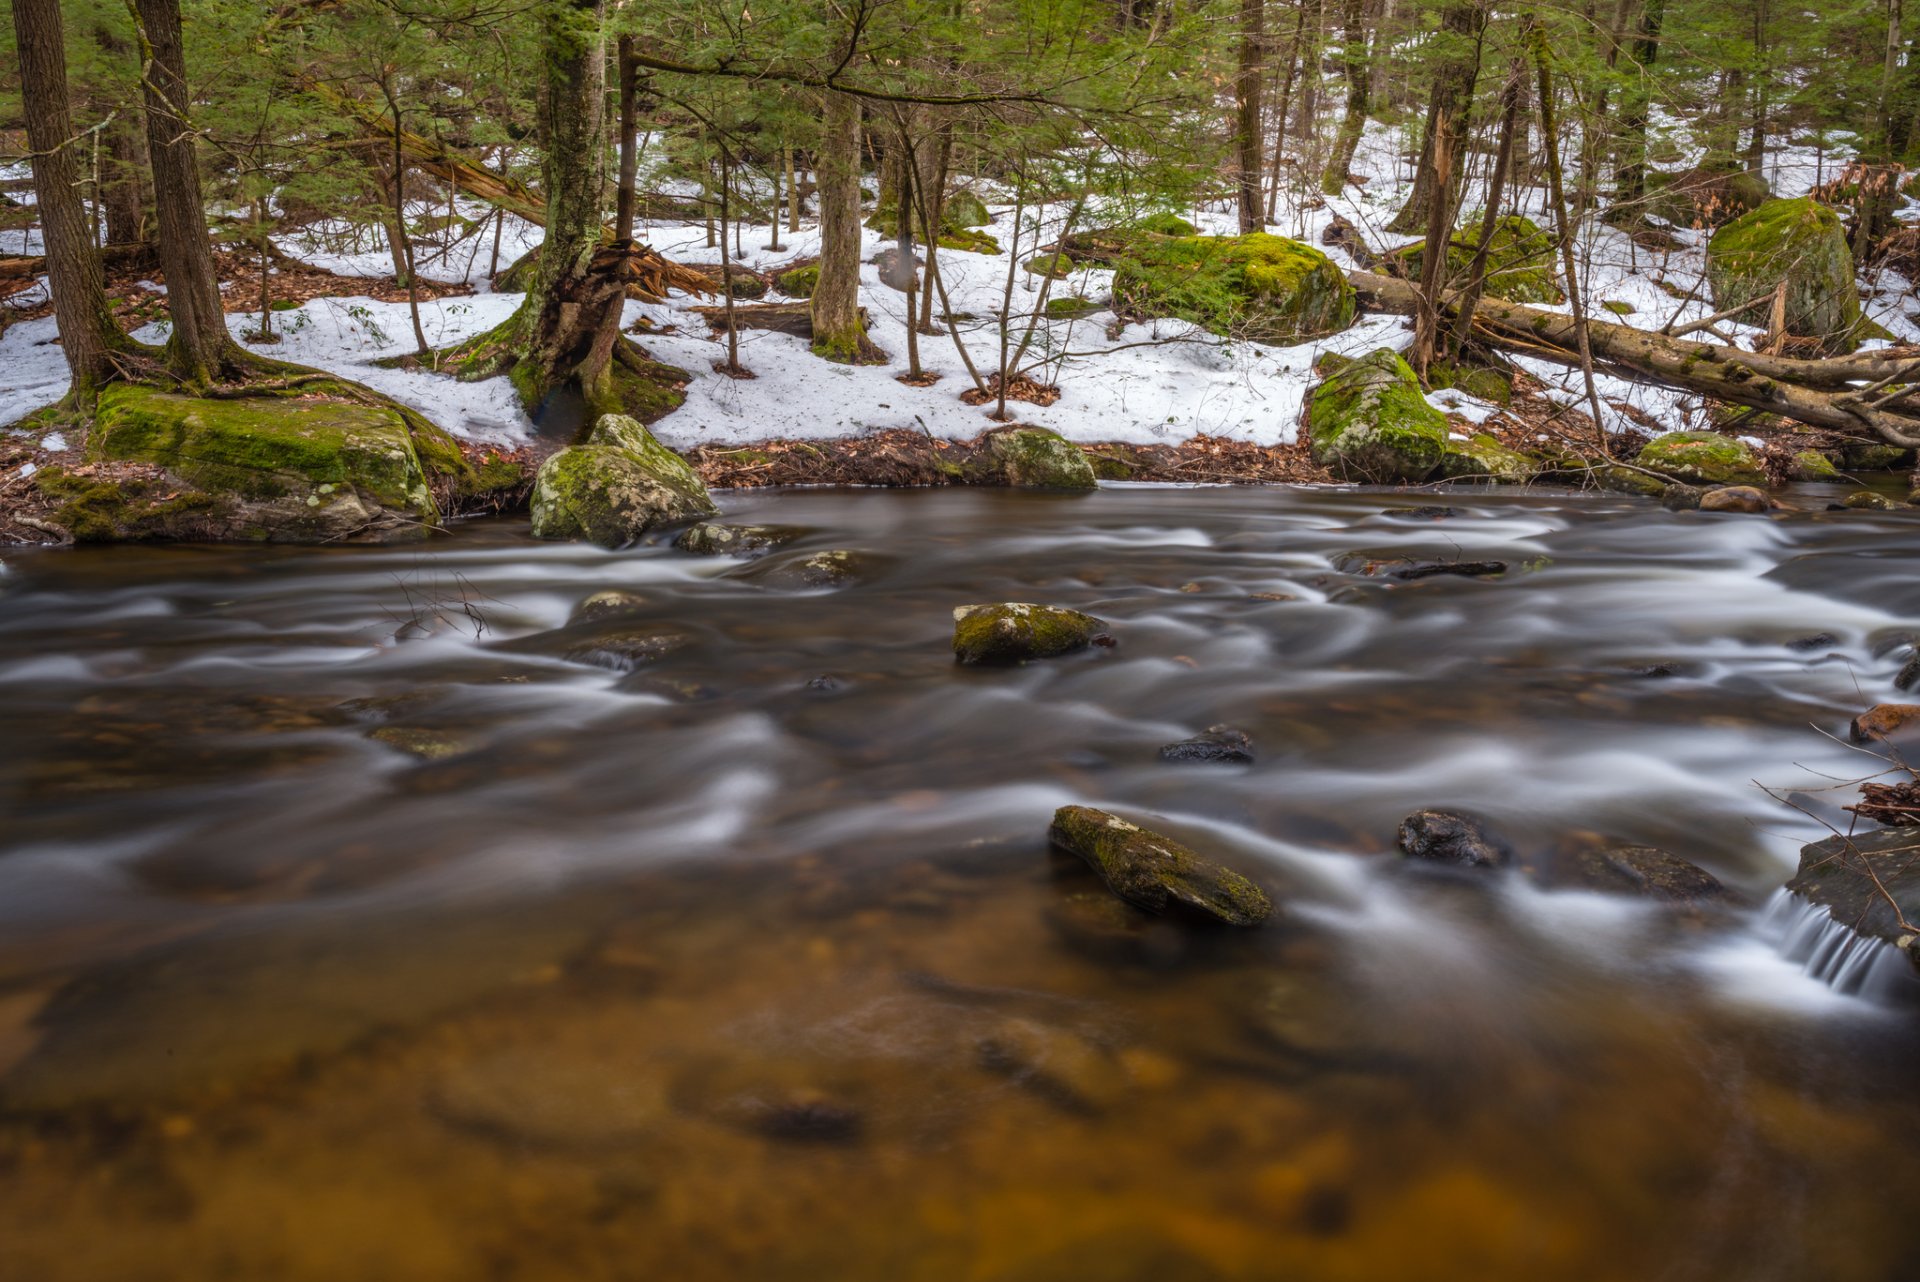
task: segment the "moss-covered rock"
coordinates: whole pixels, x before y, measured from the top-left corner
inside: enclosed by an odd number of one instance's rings
[[[1055,657],[1089,647],[1104,632],[1104,621],[1071,609],[1028,603],[1000,603],[957,607],[954,611],[953,651],[959,664],[977,666],[1007,666],[1034,659]]]
[[[1811,482],[1834,481],[1840,479],[1840,474],[1834,463],[1824,454],[1817,450],[1807,449],[1794,453],[1790,465],[1790,475],[1795,481]]]
[[[1883,471],[1903,469],[1915,462],[1915,452],[1897,445],[1869,442],[1849,442],[1841,448],[1841,464],[1846,471]]]
[[[639,421],[624,415],[604,415],[596,424],[585,445],[564,449],[544,462],[536,475],[531,502],[534,538],[585,540],[609,547],[625,546],[647,530],[663,524],[713,515],[716,510],[701,481],[684,460],[659,443]]]
[[[189,537],[290,542],[391,541],[421,537],[440,520],[422,453],[459,480],[471,479],[472,469],[446,434],[394,406],[323,397],[255,396],[221,399],[188,396],[122,383],[101,392],[88,442],[89,461],[148,465],[160,469],[171,484],[174,499],[127,491],[127,510],[114,514],[109,496],[96,492],[83,497],[89,538]]]
[[[1616,465],[1603,465],[1592,468],[1587,475],[1594,485],[1603,490],[1649,498],[1664,499],[1674,483],[1666,477],[1635,467]]]
[[[1486,296],[1519,303],[1560,303],[1565,296],[1555,279],[1554,243],[1546,231],[1522,215],[1506,215],[1496,221],[1489,247],[1487,275],[1482,291]],[[1468,277],[1485,220],[1470,215],[1448,249],[1447,266],[1449,277],[1462,282]],[[1395,252],[1402,259],[1407,275],[1417,281],[1421,276],[1424,241]]]
[[[960,188],[948,195],[942,209],[941,221],[943,230],[957,230],[987,226],[993,222],[993,217],[980,197],[969,189]]]
[[[1841,501],[1844,507],[1853,510],[1899,510],[1905,505],[1888,496],[1865,490],[1850,492]]]
[[[1763,514],[1771,509],[1772,504],[1765,491],[1753,486],[1720,486],[1708,490],[1700,497],[1699,510],[1707,512],[1719,512],[1749,514]]]
[[[1091,463],[1077,446],[1053,432],[1038,428],[1013,428],[994,431],[985,437],[985,445],[1007,484],[1015,487],[1069,490],[1092,490],[1098,483]]]
[[[1814,340],[1830,353],[1848,352],[1858,345],[1861,316],[1852,255],[1844,228],[1836,212],[1809,197],[1772,201],[1720,228],[1708,242],[1707,274],[1716,310],[1726,310],[1762,299],[1739,318],[1760,327],[1769,324],[1770,305],[1764,298],[1785,282],[1785,325],[1791,335]]]
[[[754,557],[764,555],[799,536],[803,532],[794,528],[757,525],[733,525],[702,521],[681,532],[673,541],[674,548],[697,555]]]
[[[1100,310],[1100,305],[1089,299],[1078,295],[1049,298],[1044,309],[1045,316],[1050,319],[1070,320],[1084,317]]]
[[[990,255],[998,255],[1001,251],[1001,244],[990,234],[970,227],[942,232],[938,244],[944,249]]]
[[[816,264],[807,264],[778,273],[774,278],[775,287],[785,294],[796,298],[810,298],[817,287],[820,267]]]
[[[1056,279],[1063,279],[1070,275],[1076,267],[1074,261],[1064,253],[1041,254],[1027,260],[1024,265],[1024,269],[1031,274]]]
[[[1528,455],[1508,448],[1488,433],[1476,433],[1465,441],[1448,440],[1440,464],[1440,474],[1449,478],[1485,479],[1504,484],[1524,484],[1532,480],[1540,469],[1538,463]]]
[[[1115,895],[1149,912],[1185,911],[1226,925],[1257,927],[1270,916],[1273,908],[1266,894],[1244,876],[1207,859],[1179,843],[1106,812],[1084,806],[1066,806],[1056,811],[1049,829],[1051,843],[1082,858]]]
[[[1309,403],[1308,422],[1313,460],[1346,479],[1376,483],[1422,481],[1438,467],[1449,443],[1446,416],[1427,402],[1411,369],[1397,353],[1384,347],[1341,368],[1313,389]]]
[[[1766,472],[1749,447],[1737,439],[1708,432],[1674,432],[1654,438],[1644,446],[1635,461],[1640,466],[1692,484],[1762,486],[1767,484]]]
[[[1513,396],[1513,375],[1511,370],[1482,365],[1437,360],[1430,363],[1428,371],[1428,385],[1437,390],[1449,388],[1490,403],[1504,406],[1510,404]]]
[[[1681,227],[1715,228],[1759,208],[1773,196],[1764,175],[1744,170],[1703,166],[1677,173],[1650,172],[1645,176],[1649,212]]]
[[[1184,319],[1220,335],[1280,344],[1297,343],[1343,331],[1355,316],[1355,295],[1345,275],[1323,252],[1301,243],[1263,232],[1236,237],[1175,237],[1143,236],[1130,239],[1116,264],[1113,289],[1116,310],[1133,315]]]

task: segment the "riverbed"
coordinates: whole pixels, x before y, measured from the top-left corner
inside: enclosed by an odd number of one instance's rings
[[[994,1282],[1759,1279],[1884,1282],[1920,1252],[1907,1169],[1920,1139],[1914,1008],[1898,967],[1859,967],[1842,992],[1784,947],[1779,887],[1880,764],[1845,741],[1849,717],[1885,699],[1920,627],[1916,514],[1825,510],[1819,486],[1777,517],[1716,516],[1605,496],[1112,486],[1085,497],[982,490],[722,494],[723,520],[783,526],[793,539],[760,560],[532,543],[519,520],[474,521],[414,547],[38,549],[5,556],[0,596],[0,1277],[30,1279],[806,1279]],[[1046,845],[1048,816],[1061,804],[1101,806],[1171,835],[1254,878],[1277,904],[1269,924],[1241,933],[1123,915],[1087,869]],[[1011,670],[957,668],[949,645],[957,605],[1044,601],[1097,614],[1117,644]],[[1567,875],[1585,850],[1654,845],[1703,866],[1735,895],[1731,906],[1680,908],[1578,888]],[[1514,845],[1518,867],[1495,872],[1417,867],[1393,849],[1400,818],[1428,805],[1477,811]],[[1221,723],[1252,736],[1253,765],[1171,765],[1156,750]],[[1392,578],[1394,560],[1506,563],[1504,575]],[[845,583],[810,583],[798,563],[827,549],[853,552]],[[583,600],[625,594],[571,623]]]

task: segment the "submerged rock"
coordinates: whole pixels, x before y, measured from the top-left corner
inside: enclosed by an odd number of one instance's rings
[[[1770,510],[1772,504],[1765,492],[1757,488],[1749,486],[1726,486],[1709,490],[1701,496],[1699,507],[1700,511],[1748,514],[1763,514]]]
[[[1512,862],[1513,852],[1505,841],[1491,834],[1480,819],[1461,812],[1436,809],[1425,809],[1414,812],[1401,822],[1396,842],[1404,855],[1434,862],[1473,867],[1502,867]]]
[[[619,672],[627,672],[653,662],[690,644],[689,636],[676,631],[647,628],[641,628],[605,634],[568,649],[563,656],[569,661],[606,668]]]
[[[564,449],[545,461],[536,475],[531,498],[532,532],[535,538],[590,541],[606,547],[623,547],[656,526],[713,514],[717,511],[701,481],[685,461],[657,441],[639,421],[623,415],[605,415],[599,420],[585,445]]]
[[[1797,874],[1787,883],[1787,891],[1826,908],[1835,921],[1862,936],[1882,940],[1898,948],[1920,968],[1920,938],[1908,923],[1920,920],[1920,833],[1909,827],[1883,829],[1853,837],[1837,836],[1802,848]]]
[[[1734,438],[1704,431],[1671,432],[1654,438],[1645,445],[1635,460],[1636,465],[1688,483],[1703,485],[1763,486],[1768,482],[1765,469],[1746,444]]]
[[[952,647],[960,664],[983,666],[1013,665],[1032,659],[1054,657],[1086,648],[1104,633],[1105,623],[1095,617],[1066,608],[1026,603],[1004,603],[956,607],[954,611],[955,629]]]
[[[1313,460],[1348,480],[1383,483],[1422,481],[1438,467],[1448,446],[1447,417],[1427,401],[1410,366],[1395,351],[1383,347],[1336,370],[1312,391],[1307,418]]]
[[[1631,894],[1667,901],[1685,903],[1722,900],[1732,897],[1726,887],[1710,874],[1686,860],[1654,847],[1623,846],[1582,852],[1572,860],[1572,880],[1582,888],[1611,893]]]
[[[1104,1112],[1119,1102],[1131,1086],[1124,1068],[1111,1051],[1068,1029],[1025,1018],[1012,1018],[999,1023],[976,1042],[981,1067],[1006,1077],[1066,1111],[1087,1114]]]
[[[1849,493],[1841,501],[1844,508],[1856,510],[1900,510],[1904,505],[1891,498],[1871,491],[1862,490]]]
[[[367,737],[412,756],[425,760],[441,760],[471,751],[480,742],[478,734],[463,730],[412,726],[386,725],[370,731]]]
[[[1048,905],[1045,916],[1049,926],[1067,947],[1101,964],[1133,965],[1156,969],[1174,966],[1187,956],[1192,934],[1105,892],[1078,892],[1066,894]]]
[[[1259,925],[1271,914],[1272,906],[1265,893],[1246,878],[1169,839],[1101,810],[1070,805],[1055,812],[1049,832],[1051,842],[1085,860],[1117,896],[1156,914],[1177,907],[1226,924],[1247,927]]]
[[[1158,754],[1162,761],[1187,763],[1198,762],[1223,762],[1250,765],[1255,759],[1253,742],[1247,733],[1227,725],[1216,725],[1191,738],[1161,747]]]
[[[672,545],[676,549],[698,555],[754,557],[764,555],[800,536],[801,530],[782,527],[755,525],[733,525],[703,521],[690,526],[674,539]]]

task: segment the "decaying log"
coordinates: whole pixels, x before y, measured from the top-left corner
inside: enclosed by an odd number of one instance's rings
[[[746,305],[736,304],[732,311],[733,323],[737,329],[754,329],[785,333],[811,342],[813,335],[811,308],[808,302]],[[703,318],[715,332],[724,332],[727,326],[727,307],[710,305],[693,307],[688,309]],[[860,311],[863,325],[868,320],[863,307]]]
[[[1903,385],[1920,382],[1920,350],[1908,347],[1814,359],[1743,350],[1589,318],[1587,324],[1594,362],[1627,377],[1702,394],[1825,429],[1871,433],[1904,448],[1920,448],[1920,409],[1903,396]],[[1478,341],[1512,354],[1532,356],[1572,366],[1579,364],[1576,328],[1571,316],[1485,297],[1472,308],[1471,333]],[[1348,275],[1363,303],[1376,311],[1415,316],[1419,292],[1408,280],[1355,270]],[[1443,310],[1453,316],[1458,299],[1449,293]]]

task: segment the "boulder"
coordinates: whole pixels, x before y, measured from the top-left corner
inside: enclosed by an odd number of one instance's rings
[[[1483,294],[1488,297],[1524,304],[1559,304],[1565,297],[1555,278],[1555,250],[1552,236],[1525,216],[1510,214],[1497,219],[1490,242]],[[1455,281],[1467,280],[1484,226],[1483,215],[1468,215],[1447,252],[1448,274]],[[1424,242],[1416,242],[1393,255],[1402,259],[1407,276],[1416,281],[1421,279]]]
[[[39,487],[60,506],[53,517],[83,542],[135,539],[193,539],[307,543],[403,541],[422,538],[441,521],[433,486],[464,493],[479,479],[451,438],[424,420],[396,407],[327,394],[321,382],[312,397],[255,396],[219,399],[182,395],[133,384],[115,384],[101,391],[86,450],[89,463],[110,465],[87,477],[49,468]]]
[[[1149,912],[1186,911],[1224,924],[1247,927],[1260,925],[1271,914],[1272,906],[1264,892],[1241,875],[1207,859],[1180,844],[1106,812],[1083,806],[1066,806],[1055,812],[1049,831],[1050,841],[1086,861],[1114,894]]]
[[[1191,738],[1161,747],[1158,753],[1160,760],[1179,763],[1216,762],[1248,765],[1256,759],[1251,737],[1245,732],[1226,725],[1216,725]]]
[[[1828,910],[1835,922],[1864,937],[1881,940],[1901,950],[1916,966],[1920,966],[1920,938],[1908,924],[1920,919],[1920,836],[1910,826],[1882,829],[1851,837],[1837,836],[1802,848],[1798,871],[1787,884],[1787,891]]]
[[[1017,487],[1071,490],[1093,490],[1098,485],[1091,463],[1079,447],[1047,429],[1022,427],[996,430],[987,434],[982,441],[1006,484]]]
[[[1084,649],[1104,635],[1105,622],[1072,609],[1027,603],[1002,603],[956,607],[953,648],[959,664],[977,666],[1006,666],[1034,659],[1054,657]]]
[[[943,229],[948,231],[987,226],[993,222],[993,217],[980,197],[969,189],[960,188],[948,195],[942,208],[940,221]]]
[[[1441,475],[1450,478],[1489,480],[1500,484],[1527,484],[1538,473],[1539,465],[1532,457],[1504,446],[1498,439],[1487,433],[1476,433],[1464,441],[1447,439],[1439,466]]]
[[[1766,486],[1767,475],[1759,460],[1745,443],[1734,438],[1704,431],[1670,432],[1647,441],[1634,461],[1638,467],[1658,472],[1678,480],[1702,485]]]
[[[640,594],[618,589],[608,589],[591,594],[576,606],[569,617],[569,624],[592,622],[635,612],[651,604],[649,598]]]
[[[1843,506],[1848,509],[1859,510],[1900,510],[1904,505],[1887,496],[1864,490],[1850,492],[1841,501]]]
[[[673,630],[649,627],[635,627],[627,629],[607,632],[574,645],[565,650],[562,657],[571,662],[605,668],[618,672],[629,672],[652,663],[688,646],[692,640],[687,634]]]
[[[659,443],[641,423],[625,415],[603,415],[584,444],[562,450],[545,461],[536,475],[531,500],[533,536],[540,539],[585,540],[612,548],[631,543],[647,530],[664,524],[713,515],[717,511],[702,482],[683,459]]]
[[[1513,852],[1507,843],[1490,832],[1482,820],[1462,812],[1437,809],[1424,809],[1414,812],[1401,822],[1397,836],[1398,848],[1407,856],[1433,862],[1470,867],[1502,867],[1512,862]]]
[[[1428,385],[1435,390],[1452,389],[1486,402],[1504,406],[1510,404],[1513,394],[1513,373],[1511,369],[1494,368],[1488,365],[1437,360],[1430,363],[1428,371]]]
[[[1725,486],[1708,490],[1700,497],[1699,510],[1709,512],[1720,512],[1750,514],[1765,514],[1771,507],[1771,501],[1763,490],[1749,486]]]
[[[1809,449],[1796,452],[1792,457],[1790,465],[1790,476],[1794,481],[1811,482],[1835,481],[1840,479],[1840,474],[1834,463],[1824,454],[1817,450]]]
[[[781,527],[754,525],[731,525],[714,522],[699,522],[683,531],[673,540],[672,547],[695,555],[755,557],[764,555],[800,536],[801,530]]]
[[[1815,340],[1828,354],[1851,352],[1858,344],[1861,315],[1853,260],[1844,226],[1836,212],[1809,197],[1769,201],[1716,231],[1707,247],[1707,273],[1715,310],[1724,310],[1762,299],[1739,318],[1758,327],[1769,324],[1770,301],[1763,298],[1785,283],[1785,326],[1790,335]]]
[[[1686,860],[1654,847],[1623,846],[1582,852],[1571,861],[1571,882],[1583,888],[1607,893],[1630,894],[1669,902],[1692,903],[1730,899],[1730,893],[1715,877]]]
[[[1112,288],[1115,310],[1125,315],[1181,318],[1222,336],[1287,345],[1344,331],[1355,319],[1355,293],[1343,272],[1323,252],[1304,244],[1262,232],[1236,237],[1185,236],[1181,237],[1137,236],[1128,239],[1115,265]]]
[[[1645,180],[1652,213],[1682,227],[1714,228],[1763,206],[1773,194],[1763,174],[1704,166],[1676,173],[1648,172]]]
[[[1426,401],[1411,367],[1392,349],[1381,348],[1336,370],[1314,389],[1309,402],[1308,423],[1313,460],[1345,479],[1375,483],[1413,482],[1423,480],[1439,466],[1448,446],[1447,417]]]
[[[810,298],[817,286],[820,270],[817,262],[788,269],[774,275],[774,285],[781,293],[798,298]]]

